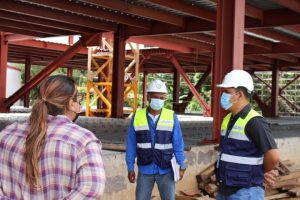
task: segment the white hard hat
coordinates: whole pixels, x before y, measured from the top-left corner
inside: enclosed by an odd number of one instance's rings
[[[245,87],[248,91],[250,94],[254,89],[254,87],[253,80],[250,74],[247,72],[243,70],[232,70],[231,72],[227,73],[222,83],[223,84],[218,84],[217,87],[227,88],[234,87],[234,88],[241,87]]]
[[[148,87],[147,92],[152,92],[163,93],[167,93],[167,89],[166,86],[161,80],[157,79],[153,81],[152,81]]]

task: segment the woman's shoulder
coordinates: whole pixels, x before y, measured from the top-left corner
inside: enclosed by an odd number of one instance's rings
[[[77,146],[86,146],[88,143],[93,142],[99,142],[99,139],[90,131],[72,122],[67,122],[49,130],[48,138],[51,139],[56,139],[61,140],[65,142],[70,143]]]
[[[7,125],[4,129],[0,131],[0,138],[6,137],[8,135],[13,135],[22,137],[26,137],[27,134],[26,133],[28,129],[28,123],[20,123],[16,122],[14,123],[13,123],[9,125]]]

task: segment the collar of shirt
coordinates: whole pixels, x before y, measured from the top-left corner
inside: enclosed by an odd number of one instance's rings
[[[160,115],[161,114],[159,114],[155,116],[154,116],[148,112],[148,116],[152,119],[155,124],[158,119]]]
[[[71,118],[70,120],[67,116],[63,115],[58,115],[54,116],[52,115],[48,115],[48,116],[47,118],[48,122],[54,121],[58,121],[71,122]]]
[[[251,108],[250,104],[248,104],[236,115],[231,117],[231,119],[238,119],[240,117],[244,119],[250,111],[251,109]]]

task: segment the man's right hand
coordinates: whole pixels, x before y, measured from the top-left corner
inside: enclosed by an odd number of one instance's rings
[[[135,172],[133,171],[129,171],[128,174],[128,178],[129,182],[134,183],[135,183]]]

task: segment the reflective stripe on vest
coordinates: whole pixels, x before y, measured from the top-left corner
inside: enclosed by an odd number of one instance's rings
[[[222,153],[220,160],[228,162],[240,164],[253,165],[262,165],[263,163],[263,161],[264,157],[254,158],[238,156],[229,155],[229,154]]]
[[[156,143],[154,147],[156,149],[162,150],[173,149],[173,145],[171,144],[160,144]]]
[[[148,149],[146,148],[151,148],[151,143],[137,143],[137,147],[139,148]]]

